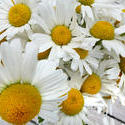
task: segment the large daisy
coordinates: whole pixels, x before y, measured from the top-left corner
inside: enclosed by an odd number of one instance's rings
[[[101,43],[105,49],[106,48],[109,51],[114,50],[118,56],[119,55],[120,55],[124,57],[125,55],[125,45],[123,44],[121,39],[118,38],[120,37],[116,32],[117,28],[114,25],[114,20],[111,20],[104,17],[103,19],[103,16],[100,20],[100,18],[96,18],[95,21],[87,20],[86,25],[86,29],[85,27],[86,33],[86,38],[84,39],[91,39],[88,41],[92,42],[90,41],[97,43]],[[84,41],[82,46],[85,46]]]
[[[1,121],[3,120],[6,125],[11,124],[25,124],[29,122],[31,120],[38,116],[42,117],[43,119],[54,123],[58,120],[58,118],[56,114],[56,111],[58,111],[58,106],[66,97],[64,94],[68,92],[69,89],[66,82],[67,77],[66,76],[61,70],[55,70],[55,67],[53,63],[50,63],[46,61],[38,62],[37,59],[37,54],[38,50],[36,46],[32,43],[27,44],[26,49],[24,54],[22,54],[21,44],[18,40],[13,40],[10,44],[8,43],[3,43],[1,46],[2,63],[0,63],[0,111]]]
[[[68,60],[67,55],[68,51],[71,55],[73,53],[75,56],[75,58],[79,58],[78,54],[75,54],[75,50],[72,48],[77,48],[75,47],[80,46],[80,42],[82,41],[83,33],[82,28],[78,26],[77,21],[75,14],[75,1],[71,0],[57,0],[56,2],[56,6],[54,7],[46,1],[44,1],[40,4],[39,11],[40,16],[39,17],[37,16],[36,18],[38,22],[39,25],[44,29],[45,33],[37,33],[32,36],[32,42],[35,42],[40,48],[39,53],[44,52],[50,49],[49,54],[49,59],[62,58],[65,60]]]
[[[36,10],[37,6],[36,7],[37,3],[35,0],[3,0],[5,1],[1,1],[0,6],[0,16],[1,14],[0,20],[1,24],[0,22],[0,32],[2,32],[0,36],[0,39],[4,39],[2,38],[7,37],[7,39],[10,39],[11,38],[16,34],[20,32],[27,31],[31,30],[30,24],[31,25],[35,23],[34,16],[35,15],[37,14]]]

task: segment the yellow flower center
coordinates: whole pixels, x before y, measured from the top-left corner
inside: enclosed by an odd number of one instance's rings
[[[75,10],[76,10],[76,13],[80,14],[81,12],[81,5],[77,6]]]
[[[120,61],[119,65],[121,70],[125,73],[125,57],[121,57],[120,60]]]
[[[90,6],[96,1],[94,0],[79,0],[80,3],[86,6]]]
[[[2,118],[4,120],[15,125],[22,125],[26,123],[31,120],[39,113],[42,102],[41,96],[38,90],[38,89],[33,86],[29,84],[14,84],[12,85],[11,85],[2,91],[1,95],[0,96],[0,115]]]
[[[96,38],[98,38],[104,40],[113,40],[114,38],[114,29],[113,25],[106,21],[97,21],[90,30],[91,35],[95,37]]]
[[[68,45],[66,44],[70,43],[72,37],[71,32],[68,27],[61,25],[59,25],[54,28],[53,29],[51,35],[53,41],[58,45],[62,46],[63,45]]]
[[[31,11],[29,7],[27,5],[23,4],[18,4],[14,5],[14,6],[10,8],[8,15],[8,17],[9,21],[12,26],[19,27],[24,25],[27,24],[31,17]]]
[[[100,91],[101,87],[101,80],[99,76],[94,73],[88,77],[84,82],[81,88],[81,92],[84,92],[90,94],[96,94]]]
[[[74,48],[74,49],[78,54],[80,57],[80,59],[85,59],[86,57],[87,55],[88,57],[88,50],[86,50],[79,48]]]
[[[122,9],[122,12],[125,13],[125,9]]]
[[[40,60],[48,58],[49,54],[50,54],[51,48],[47,50],[38,54],[38,60]]]
[[[73,88],[69,91],[68,96],[68,97],[61,105],[62,109],[60,110],[63,112],[67,115],[71,115],[70,116],[78,114],[83,108],[84,104],[84,99],[82,95],[79,90]]]

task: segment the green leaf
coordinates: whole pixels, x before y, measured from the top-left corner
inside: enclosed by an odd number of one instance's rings
[[[125,33],[124,33],[119,36],[125,36]]]
[[[85,121],[82,121],[83,125],[87,125],[83,122]]]
[[[38,118],[38,122],[41,123],[45,120],[39,116]]]

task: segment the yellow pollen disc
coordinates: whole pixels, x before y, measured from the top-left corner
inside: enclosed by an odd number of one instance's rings
[[[86,6],[90,6],[96,1],[94,0],[79,0],[80,3]]]
[[[125,74],[125,57],[121,57],[120,60],[119,67],[120,65],[121,72],[122,70]]]
[[[51,35],[52,39],[56,44],[61,46],[62,45],[68,45],[66,44],[70,43],[72,37],[71,32],[68,27],[61,25],[59,25],[54,28],[53,29]]]
[[[11,85],[2,91],[1,95],[0,96],[0,115],[2,118],[4,120],[15,125],[22,125],[30,121],[31,120],[39,113],[42,102],[41,96],[38,90],[38,89],[33,86],[29,84],[14,84],[12,85]]]
[[[84,104],[84,99],[82,95],[79,90],[73,88],[69,91],[68,96],[68,97],[61,105],[62,109],[60,110],[63,112],[67,115],[71,115],[70,116],[78,114],[83,108]]]
[[[27,5],[23,4],[18,4],[14,5],[14,6],[10,8],[8,15],[8,17],[9,21],[12,26],[19,27],[24,25],[27,24],[31,17],[31,13],[30,9]]]
[[[80,59],[85,59],[86,57],[87,55],[88,57],[88,50],[86,50],[79,48],[74,48],[74,49],[78,54],[80,57]]]
[[[40,60],[48,58],[49,54],[50,54],[51,48],[47,50],[38,54],[38,60]]]
[[[77,6],[75,10],[76,10],[76,13],[80,14],[81,12],[81,5]]]
[[[122,9],[122,12],[125,13],[125,9]]]
[[[101,87],[101,81],[100,77],[93,73],[93,74],[88,77],[84,82],[81,88],[81,92],[84,92],[90,94],[96,94],[100,91]]]
[[[91,35],[95,37],[96,38],[98,38],[104,40],[113,40],[114,38],[114,29],[113,25],[106,21],[97,21],[90,30]]]

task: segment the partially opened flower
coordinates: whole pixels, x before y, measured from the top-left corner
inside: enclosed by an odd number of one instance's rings
[[[0,3],[0,16],[1,14],[0,23],[1,21],[0,26],[0,32],[2,32],[0,36],[0,39],[4,39],[2,38],[7,37],[7,39],[10,39],[11,38],[16,34],[20,32],[27,31],[31,30],[31,27],[30,26],[35,23],[34,16],[35,15],[37,14],[36,9],[37,2],[34,0],[5,0]]]
[[[6,125],[10,124],[21,125],[28,123],[28,122],[36,117],[40,116],[41,117],[45,120],[47,120],[53,123],[57,121],[58,119],[57,114],[56,116],[56,111],[58,111],[58,106],[66,97],[64,94],[68,92],[69,89],[66,82],[67,77],[66,76],[61,70],[56,71],[53,62],[52,64],[46,61],[38,62],[37,59],[37,55],[38,51],[37,47],[33,44],[32,43],[28,43],[26,47],[25,53],[22,54],[21,47],[19,40],[15,39],[9,44],[4,42],[1,46],[2,63],[0,63],[0,96],[0,111],[1,121],[4,120]]]

